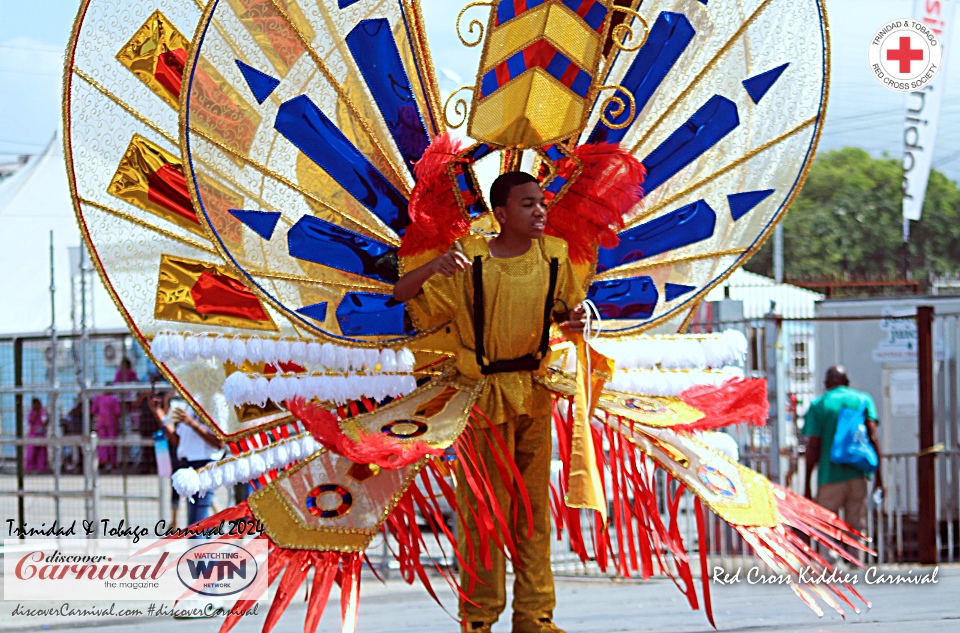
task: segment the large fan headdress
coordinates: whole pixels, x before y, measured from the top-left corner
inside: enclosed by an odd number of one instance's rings
[[[825,564],[790,532],[792,525],[826,540],[833,518],[722,456],[690,433],[739,421],[762,421],[765,399],[755,382],[727,380],[742,343],[734,336],[635,338],[652,329],[680,331],[708,292],[758,249],[797,193],[812,159],[825,114],[828,62],[826,20],[820,0],[682,0],[670,2],[615,0],[509,0],[470,4],[465,10],[490,13],[476,44],[476,84],[441,99],[423,8],[415,0],[174,0],[157,4],[119,0],[86,0],[77,18],[65,70],[65,144],[77,215],[94,262],[133,330],[163,371],[232,450],[228,460],[200,472],[181,473],[179,484],[188,492],[248,479],[260,490],[232,514],[253,513],[263,521],[277,557],[290,565],[267,623],[271,627],[310,568],[315,569],[313,598],[320,607],[335,576],[354,588],[363,549],[384,526],[400,543],[409,574],[420,574],[414,507],[430,515],[431,503],[411,482],[421,476],[439,494],[450,493],[440,452],[471,460],[463,436],[478,390],[459,381],[449,366],[453,348],[448,328],[423,331],[391,294],[400,271],[470,233],[497,230],[481,186],[484,170],[528,169],[539,177],[551,205],[549,232],[566,240],[588,294],[604,320],[605,343],[622,367],[598,402],[608,421],[609,468],[631,469],[622,452],[638,451],[665,468],[779,568],[796,571],[803,564]],[[678,574],[690,576],[682,544],[658,518],[636,533],[675,557]],[[552,387],[562,400],[570,394],[567,354],[557,348]],[[812,606],[812,593],[839,609],[839,589],[794,588]],[[631,483],[638,498],[651,495],[633,462]],[[348,624],[355,594],[343,591]],[[642,521],[624,508],[617,521]],[[558,432],[570,433],[558,408]]]

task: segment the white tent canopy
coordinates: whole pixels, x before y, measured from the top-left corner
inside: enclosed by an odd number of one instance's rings
[[[0,183],[0,306],[0,335],[43,332],[49,329],[51,322],[50,280],[50,233],[53,232],[54,278],[55,284],[56,326],[59,332],[71,331],[74,323],[71,317],[72,294],[76,294],[79,312],[79,276],[76,280],[77,293],[70,292],[74,282],[68,248],[81,246],[81,239],[72,204],[60,138],[56,134],[42,153],[30,159],[17,173]],[[94,274],[87,295],[88,325],[98,330],[125,329],[126,325],[102,284],[98,275]]]
[[[823,299],[824,295],[788,283],[777,284],[773,279],[739,268],[726,280],[708,293],[705,301],[718,301],[727,299],[743,301],[744,319],[762,319],[771,311],[771,301],[776,303],[775,313],[785,317],[798,318],[814,317],[816,302]]]

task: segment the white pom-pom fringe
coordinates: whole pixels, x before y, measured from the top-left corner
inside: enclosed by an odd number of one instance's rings
[[[250,362],[257,363],[264,360],[263,351],[263,340],[257,337],[251,337],[246,344],[246,357]]]
[[[252,479],[251,472],[251,459],[248,457],[243,457],[236,460],[236,471],[237,481]]]
[[[260,337],[225,336],[220,334],[185,332],[163,330],[155,335],[151,344],[151,351],[159,362],[206,360],[229,361],[239,366],[245,361],[275,365],[281,362],[292,362],[318,370],[336,371],[395,372],[412,372],[415,362],[414,354],[405,348],[398,352],[391,349],[361,348],[351,348],[301,339]]]
[[[199,487],[201,494],[205,494],[208,491],[214,488],[214,484],[210,469],[204,468],[197,472],[199,479]]]
[[[175,490],[182,496],[187,497],[191,497],[199,492],[200,488],[200,478],[196,470],[189,468],[182,468],[173,473],[172,478],[172,484]]]
[[[721,431],[694,432],[693,436],[730,459],[735,462],[739,462],[739,447],[735,439],[730,435]]]
[[[192,496],[205,493],[223,486],[227,486],[257,478],[271,470],[282,469],[311,454],[321,448],[308,433],[281,440],[276,443],[237,457],[233,457],[205,466],[198,471],[190,468],[178,470],[173,476],[173,484],[179,493],[185,496]]]
[[[245,341],[241,338],[235,338],[232,340],[228,358],[231,362],[238,366],[240,365],[248,358]]]
[[[213,359],[221,363],[226,361],[229,356],[230,346],[230,339],[219,335],[214,342]]]
[[[278,359],[277,348],[277,342],[273,339],[268,338],[262,340],[262,357],[264,362],[272,364],[276,363]]]
[[[695,370],[636,370],[615,372],[614,376],[606,385],[612,389],[641,395],[660,396],[675,396],[694,386],[701,385],[719,386],[728,380],[735,377],[742,377],[743,372],[736,368],[727,368],[717,371]]]
[[[739,330],[728,330],[722,333],[701,335],[645,336],[618,342],[597,340],[593,344],[597,350],[615,360],[617,369],[715,369],[742,363],[746,356],[747,348],[747,339]]]
[[[412,372],[415,364],[415,358],[412,352],[408,348],[403,348],[397,355],[397,371],[402,372]]]
[[[250,404],[265,405],[267,398],[278,404],[297,397],[310,401],[315,399],[340,405],[366,397],[378,400],[388,397],[399,397],[409,394],[417,388],[416,380],[412,374],[387,374],[383,373],[332,375],[278,375],[268,378],[262,375],[249,375],[236,371],[226,379],[222,390],[228,402],[235,407]]]

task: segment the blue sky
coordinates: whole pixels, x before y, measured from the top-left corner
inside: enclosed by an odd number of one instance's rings
[[[41,3],[24,2],[17,0],[0,0],[0,159],[9,158],[3,154],[31,153],[42,149],[59,125],[60,115],[60,86],[63,55],[79,3],[74,1],[45,0]]]
[[[36,153],[49,140],[60,121],[60,78],[64,51],[79,2],[75,0],[46,0],[30,3],[19,0],[0,0],[0,161],[22,153]],[[832,88],[821,150],[847,146],[861,146],[876,155],[886,152],[896,156],[900,153],[904,96],[885,89],[871,76],[867,59],[868,43],[877,28],[891,19],[912,15],[913,0],[827,0],[833,52]],[[953,77],[946,93],[933,165],[956,181],[960,180],[960,38],[959,34],[947,55],[947,70]],[[473,56],[464,50],[448,28],[430,32],[433,52],[439,69],[447,68],[462,77],[470,77]],[[423,0],[424,10],[449,24],[466,0]],[[444,79],[452,87],[455,79]]]

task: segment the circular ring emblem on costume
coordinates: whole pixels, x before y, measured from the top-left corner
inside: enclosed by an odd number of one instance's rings
[[[419,437],[425,434],[428,429],[428,425],[422,421],[410,420],[398,420],[393,422],[386,424],[380,429],[382,433],[389,436],[400,439],[409,439]]]
[[[656,402],[643,398],[631,398],[624,401],[624,405],[629,409],[652,415],[669,413],[671,410]]]
[[[729,498],[735,497],[737,492],[736,487],[731,479],[712,466],[706,465],[700,465],[697,472],[699,478],[706,488],[718,495]]]
[[[349,511],[353,503],[353,495],[347,488],[338,484],[321,484],[313,489],[307,496],[305,500],[305,506],[310,513],[320,518],[334,518],[342,516]],[[333,494],[340,498],[336,506],[328,501],[337,501]],[[328,495],[328,499],[322,499],[323,495]]]
[[[939,37],[930,26],[920,21],[908,18],[889,21],[878,30],[871,41],[869,49],[869,60],[872,72],[876,79],[890,90],[901,92],[912,92],[922,89],[930,83],[940,70],[943,50]]]

